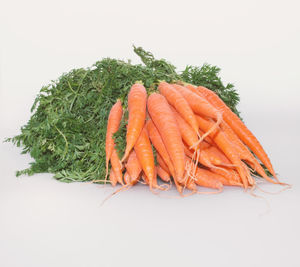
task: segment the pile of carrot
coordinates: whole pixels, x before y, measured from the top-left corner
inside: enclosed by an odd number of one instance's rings
[[[128,115],[125,153],[121,159],[118,155],[113,135],[118,131],[123,115],[122,103],[119,99],[113,106],[109,114],[106,138],[106,176],[105,180],[110,182],[114,186],[118,183],[126,187],[132,186],[139,182],[147,184],[152,192],[155,189],[167,190],[173,181],[181,196],[184,189],[191,190],[192,193],[199,192],[199,187],[217,189],[211,192],[219,192],[223,190],[223,186],[235,186],[245,188],[254,188],[256,184],[254,172],[269,182],[275,184],[283,184],[278,179],[267,154],[257,139],[239,118],[213,91],[201,86],[196,87],[190,84],[160,82],[156,92],[152,92],[148,97],[146,89],[142,84],[136,83],[132,86],[128,95]],[[268,177],[262,164],[266,167],[273,177]],[[163,182],[158,183],[158,176]],[[109,171],[109,162],[111,166]]]

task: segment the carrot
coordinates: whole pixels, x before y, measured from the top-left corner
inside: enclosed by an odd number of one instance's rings
[[[209,148],[202,150],[202,154],[204,154],[208,159],[209,157],[210,162],[214,165],[220,165],[227,166],[232,165],[231,163],[225,155],[219,149],[214,146],[210,146]]]
[[[159,188],[159,187],[157,183],[157,172],[155,167],[155,173],[154,171],[155,176],[154,174],[153,187],[157,188],[155,187]],[[142,178],[147,185],[150,185],[149,179],[143,171],[142,173]]]
[[[186,99],[194,113],[215,119],[216,121],[214,128],[211,129],[201,137],[203,138],[206,136],[221,123],[222,119],[222,112],[221,112],[214,107],[203,97],[199,96],[199,95],[192,92],[188,89],[186,87],[176,84],[172,84],[183,96]]]
[[[195,192],[197,191],[197,187],[194,180],[191,176],[190,172],[186,172],[185,174],[186,178],[185,177],[185,182],[183,182],[182,181],[181,186],[183,186],[183,187]]]
[[[197,159],[195,164],[196,164],[197,166],[198,162],[202,164],[204,166],[212,168],[216,168],[212,162],[211,163],[209,156],[208,158],[207,154],[203,153],[205,151],[203,150],[197,154]],[[190,158],[190,159],[195,161],[193,152],[186,146],[184,146],[184,149],[186,156]]]
[[[145,121],[146,115],[146,111],[147,93],[145,88],[143,85],[136,83],[131,88],[128,97],[128,108],[129,114],[127,131],[126,140],[126,146],[124,155],[122,159],[122,163],[127,157],[134,146],[143,128]]]
[[[147,104],[148,110],[152,120],[160,134],[161,137],[173,164],[175,170],[175,174],[174,179],[180,181],[184,180],[183,179],[185,168],[185,157],[183,145],[180,133],[177,124],[176,120],[172,111],[165,97],[156,93],[154,93],[149,96]]]
[[[193,129],[179,114],[172,106],[171,109],[172,110],[174,115],[177,122],[178,127],[183,140],[189,147],[191,147],[197,143],[199,139],[196,133]],[[194,150],[198,149],[196,148],[198,147],[194,147]]]
[[[140,162],[142,169],[144,172],[149,181],[149,184],[151,191],[153,187],[156,177],[155,172],[154,157],[150,141],[146,130],[145,127],[142,130],[140,135],[137,141],[134,146],[134,149],[136,153],[139,162]]]
[[[195,182],[198,185],[204,187],[212,188],[221,190],[223,188],[223,184],[210,172],[202,168],[197,167],[196,169]]]
[[[235,145],[240,155],[241,159],[245,160],[251,167],[254,170],[266,180],[272,183],[277,184],[279,183],[268,177],[261,165],[249,150],[242,142],[239,138],[227,123],[223,121],[221,124],[221,127],[230,139]]]
[[[116,186],[117,182],[117,180],[114,173],[113,169],[110,170],[110,174],[109,178],[111,182],[112,186]]]
[[[228,124],[242,141],[244,143],[249,147],[260,160],[267,168],[270,172],[276,179],[278,182],[278,179],[272,165],[270,160],[267,154],[264,150],[262,146],[257,139],[253,134],[239,118],[235,113],[231,111],[229,107],[212,91],[204,87],[200,86],[197,88],[202,95],[216,108],[223,113],[224,121],[228,123]]]
[[[242,180],[245,189],[247,189],[248,185],[248,181],[252,181],[252,178],[247,168],[246,170],[234,146],[230,141],[223,131],[217,130],[212,131],[210,134],[216,144],[223,152],[235,167],[239,174]],[[199,128],[203,130],[204,131],[209,131],[209,129],[213,128],[214,124],[213,123],[202,118],[198,116],[196,116],[198,122]]]
[[[124,185],[122,177],[122,165],[119,159],[119,157],[115,148],[113,148],[110,161],[111,161],[112,168],[114,172],[114,174],[117,180],[120,184]]]
[[[168,173],[170,175],[171,173],[163,158],[162,158],[158,152],[157,151],[156,157],[158,164],[162,167],[164,171]],[[181,194],[182,194],[183,188],[174,177],[173,175],[172,175],[174,179],[174,181],[177,191]]]
[[[206,138],[203,138],[204,132],[199,129],[200,130],[198,130],[200,134],[202,137],[202,139],[204,139],[204,142],[205,140],[208,144],[213,145],[213,140],[208,136],[204,137]],[[201,143],[203,143],[202,141]]]
[[[125,185],[127,185],[131,183],[131,178],[127,170],[124,175],[124,179]]]
[[[149,137],[153,145],[157,151],[159,155],[160,155],[167,166],[167,167],[169,171],[172,175],[174,178],[175,174],[175,170],[173,164],[161,137],[159,132],[151,119],[150,119],[146,122],[146,126],[148,133]],[[164,169],[167,171],[165,168]]]
[[[105,147],[106,155],[106,178],[108,174],[108,166],[114,145],[113,134],[117,132],[118,131],[123,112],[122,107],[121,101],[117,99],[117,102],[113,105],[109,114],[107,126],[106,139]]]
[[[179,91],[178,91],[171,85],[165,82],[161,82],[158,87],[158,89],[162,95],[166,98],[170,105],[172,105],[175,109],[194,131],[195,133],[199,135],[198,132],[198,125],[194,114],[190,106],[186,100]]]
[[[197,173],[203,179],[207,179],[207,177],[210,177],[222,183],[222,185],[226,185],[230,186],[234,185],[235,186],[242,186],[242,184],[231,179],[228,179],[221,175],[208,170],[202,168],[198,168]],[[219,189],[218,186],[217,188]]]
[[[142,170],[142,168],[138,159],[135,151],[133,150],[132,150],[129,155],[127,163],[125,165],[127,171],[131,178],[131,183],[136,184],[138,180],[141,172]]]
[[[231,183],[231,185],[242,185],[241,182],[240,176],[239,175],[235,170],[228,168],[225,167],[223,168],[214,169],[216,168],[210,168],[210,171],[214,173],[218,174],[224,177],[228,182],[229,183]]]
[[[158,163],[160,167],[164,169],[164,171],[168,173],[170,176],[170,171],[167,165],[164,160],[157,151],[156,158]]]
[[[163,169],[159,164],[156,168],[158,176],[165,182],[169,182],[170,180],[170,174]]]

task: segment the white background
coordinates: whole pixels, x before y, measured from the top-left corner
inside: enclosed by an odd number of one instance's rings
[[[233,1],[59,1],[28,1],[1,1],[0,27],[1,31],[0,42],[0,167],[0,267],[73,266],[92,267],[101,266],[300,266],[299,254],[300,196],[299,191],[300,79],[300,36],[299,1]],[[47,174],[16,178],[14,170],[26,168],[31,160],[28,155],[20,155],[20,149],[2,143],[3,138],[18,134],[20,126],[25,124],[30,117],[30,108],[40,88],[72,68],[89,66],[104,56],[138,61],[132,50],[132,43],[151,51],[159,58],[166,58],[181,69],[187,64],[198,65],[207,62],[221,67],[224,81],[233,82],[241,96],[240,110],[245,121],[262,142],[282,180],[293,185],[292,189],[276,195],[263,195],[270,205],[269,213],[262,215],[267,209],[266,201],[251,196],[238,189],[226,189],[223,194],[208,196],[194,196],[182,199],[166,198],[175,195],[174,191],[155,197],[145,186],[138,186],[111,199],[101,208],[101,201],[113,190],[95,185],[60,183]],[[268,191],[278,191],[279,187],[263,185]]]

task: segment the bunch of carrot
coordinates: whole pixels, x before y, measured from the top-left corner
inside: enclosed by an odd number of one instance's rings
[[[199,192],[197,186],[218,189],[214,192],[220,192],[224,186],[239,186],[246,189],[255,187],[256,181],[251,173],[255,172],[268,181],[275,184],[282,184],[278,179],[270,161],[266,153],[256,138],[244,124],[213,91],[201,86],[197,87],[190,84],[160,82],[157,91],[148,96],[145,88],[142,84],[136,83],[132,86],[128,96],[128,114],[125,155],[120,159],[115,147],[114,134],[118,131],[123,113],[122,103],[119,99],[113,106],[109,114],[106,138],[106,182],[108,174],[110,182],[114,187],[118,182],[125,187],[135,185],[139,180],[149,185],[150,189],[168,189],[164,185],[157,182],[157,176],[167,184],[173,181],[179,193],[182,194],[185,187],[193,192]],[[273,177],[272,179],[267,175],[261,163],[269,170]],[[153,150],[152,144],[156,152],[156,162]],[[112,167],[109,174],[109,161]]]

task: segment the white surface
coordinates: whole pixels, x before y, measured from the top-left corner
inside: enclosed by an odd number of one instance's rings
[[[17,134],[20,126],[26,123],[30,116],[29,110],[39,89],[62,73],[76,67],[87,66],[104,57],[130,58],[137,62],[131,48],[132,43],[150,50],[158,57],[165,57],[181,69],[187,64],[198,65],[207,62],[221,66],[223,80],[234,82],[240,94],[242,114],[247,124],[259,138],[271,157],[274,165],[282,180],[293,184],[293,189],[277,195],[264,195],[271,207],[270,213],[259,216],[267,210],[266,202],[236,189],[228,189],[220,195],[204,196],[194,196],[182,199],[163,198],[152,195],[146,187],[138,186],[111,199],[101,208],[100,203],[112,190],[95,185],[59,183],[47,174],[15,178],[15,170],[25,168],[31,160],[10,144],[0,144],[1,175],[0,180],[0,266],[9,267],[55,267],[139,266],[300,266],[299,254],[300,222],[299,157],[300,141],[299,98],[300,82],[299,76],[300,40],[299,1],[198,1],[88,1],[29,1],[6,1],[1,4],[0,79],[0,139]],[[277,187],[264,185],[265,189],[276,191]],[[173,191],[161,196],[174,196]]]

